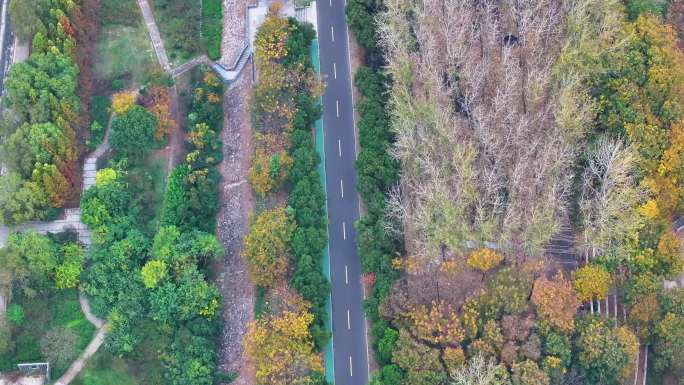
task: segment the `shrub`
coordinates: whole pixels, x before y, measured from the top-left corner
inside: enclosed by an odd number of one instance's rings
[[[116,79],[112,81],[111,89],[115,91],[122,91],[125,85],[123,79]]]
[[[15,326],[21,326],[24,322],[25,318],[23,309],[20,305],[16,304],[11,304],[7,309],[7,319]]]
[[[113,149],[120,155],[126,157],[133,157],[140,158],[146,155],[152,148],[155,142],[154,137],[157,125],[157,119],[152,113],[140,106],[134,106],[123,114],[116,117],[112,125],[109,141]]]

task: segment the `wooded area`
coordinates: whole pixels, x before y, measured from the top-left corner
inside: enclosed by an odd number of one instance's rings
[[[677,306],[684,297],[684,288],[664,289],[663,281],[682,274],[681,242],[670,227],[682,210],[681,145],[683,56],[675,33],[665,20],[677,20],[678,4],[652,1],[430,1],[392,0],[383,2],[354,0],[347,6],[348,23],[365,50],[368,66],[357,71],[355,84],[363,96],[358,105],[361,149],[357,163],[359,190],[369,210],[359,223],[359,250],[372,294],[366,303],[379,370],[373,377],[372,384],[606,384],[633,383],[638,345],[650,345],[653,356],[648,375],[658,382],[682,378],[681,322],[684,314]],[[573,239],[577,270],[547,251],[553,238],[568,223]],[[597,299],[605,301],[609,292],[624,302],[626,321],[593,315]]]

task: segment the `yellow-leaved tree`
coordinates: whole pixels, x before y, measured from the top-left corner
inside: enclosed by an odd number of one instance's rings
[[[252,322],[249,326],[245,339],[245,352],[256,368],[256,385],[280,385],[305,384],[313,371],[322,371],[322,361],[314,349],[313,341],[309,332],[309,328],[314,319],[313,315],[307,311],[296,312],[285,311],[280,315],[263,318]]]
[[[270,287],[277,281],[284,278],[287,272],[288,264],[288,243],[294,231],[295,225],[283,206],[275,209],[263,211],[257,215],[244,241],[244,248],[242,256],[246,260],[253,284],[265,287]]]
[[[573,275],[574,283],[574,287],[577,292],[577,296],[580,301],[585,302],[594,299],[604,299],[608,292],[611,281],[610,273],[600,266],[589,264],[575,271]]]
[[[112,98],[111,111],[118,115],[123,114],[127,112],[135,105],[136,97],[135,92],[125,91],[114,94]]]
[[[484,272],[489,270],[499,265],[503,260],[503,255],[491,249],[487,248],[483,248],[475,250],[471,253],[467,260],[467,265],[472,268]]]

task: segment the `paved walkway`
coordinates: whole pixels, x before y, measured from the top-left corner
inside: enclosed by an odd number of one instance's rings
[[[202,55],[195,58],[171,70],[171,74],[174,79],[179,76],[197,66],[203,64],[211,66],[212,62],[206,55]]]
[[[171,69],[167,54],[157,26],[150,6],[147,0],[138,0],[139,5],[146,25],[155,51],[160,64],[165,71],[170,71]]]

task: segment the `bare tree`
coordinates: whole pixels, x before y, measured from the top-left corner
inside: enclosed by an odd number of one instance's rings
[[[485,360],[481,355],[477,355],[469,361],[466,367],[453,375],[450,384],[453,385],[503,385],[508,383],[507,378],[507,372],[505,368],[500,365],[496,365],[494,360]]]
[[[521,250],[530,255],[540,255],[565,214],[574,168],[584,136],[594,116],[594,106],[588,90],[587,77],[596,71],[599,56],[617,30],[615,13],[606,8],[619,0],[386,0],[387,10],[377,22],[394,82],[390,95],[392,126],[397,134],[393,154],[402,165],[401,183],[390,201],[390,212],[401,224],[409,257],[428,270],[434,269],[447,259],[462,257],[470,245],[493,240],[503,249]]]
[[[584,232],[583,236],[586,255],[594,256],[610,248],[614,251],[619,252],[623,249],[629,234],[637,231],[641,224],[638,214],[633,209],[645,196],[645,191],[638,186],[634,173],[637,159],[635,151],[623,145],[623,141],[619,139],[612,139],[605,135],[600,137],[590,148],[587,154],[587,166],[582,177],[582,186],[580,204],[580,210],[582,215]]]

